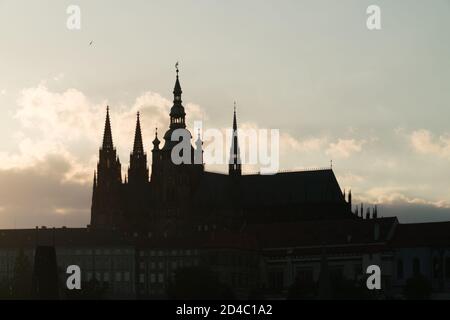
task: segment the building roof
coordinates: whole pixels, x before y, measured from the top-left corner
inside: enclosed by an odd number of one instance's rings
[[[398,226],[395,234],[392,240],[392,245],[395,247],[406,247],[429,246],[446,246],[450,245],[450,222],[434,222],[432,223],[423,223],[401,224]]]
[[[392,236],[398,223],[397,218],[393,217],[391,218],[381,218],[364,220],[348,219],[313,221],[306,221],[291,223],[263,224],[257,225],[249,225],[246,230],[249,234],[254,235],[259,244],[262,248],[317,247],[332,245],[346,246],[358,244],[362,245],[380,243],[387,243]],[[378,228],[378,238],[375,237],[376,231]]]
[[[32,248],[38,246],[68,246],[109,246],[113,245],[118,246],[124,246],[132,244],[130,238],[116,232],[104,230],[94,230],[87,228],[60,228],[56,229],[50,228],[45,229],[41,228],[39,229],[2,230],[0,230],[0,248]]]
[[[194,206],[202,208],[207,208],[222,209],[236,206],[245,210],[254,210],[260,208],[264,210],[275,208],[280,211],[289,206],[334,204],[345,205],[346,203],[332,169],[291,172],[285,172],[272,175],[244,175],[237,177],[233,177],[223,174],[205,172],[202,176],[199,186],[196,191],[194,197]]]

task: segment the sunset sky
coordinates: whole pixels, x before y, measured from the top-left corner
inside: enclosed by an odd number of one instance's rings
[[[333,159],[333,168],[342,188],[352,189],[355,201],[379,205],[379,214],[383,216],[399,215],[400,222],[450,220],[450,0],[399,0],[395,1],[335,0],[288,1],[234,0],[127,1],[99,0],[94,1],[0,0],[0,228],[24,228],[38,225],[55,226],[83,226],[89,223],[92,181],[102,137],[106,104],[111,107],[113,137],[125,172],[132,146],[136,111],[141,112],[145,148],[149,154],[155,126],[166,130],[175,76],[174,63],[180,60],[180,77],[189,124],[202,119],[205,127],[224,129],[232,125],[233,102],[237,100],[239,124],[243,127],[279,129],[281,138],[281,169],[295,170],[314,167],[327,167]],[[371,31],[366,28],[366,9],[372,3],[381,7],[382,30]],[[68,5],[78,5],[81,10],[81,30],[69,30],[66,26]]]

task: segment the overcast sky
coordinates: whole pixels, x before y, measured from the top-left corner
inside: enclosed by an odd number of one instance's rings
[[[238,122],[244,127],[279,129],[281,137],[281,169],[294,169],[329,166],[330,159],[342,188],[351,188],[356,202],[377,203],[382,216],[398,215],[402,222],[450,220],[450,0],[344,1],[255,1],[251,0],[103,1],[0,0],[0,228],[47,226],[82,226],[89,223],[92,178],[102,137],[106,104],[111,106],[113,137],[121,158],[124,175],[128,164],[137,110],[141,111],[145,147],[149,152],[155,127],[167,128],[175,75],[174,64],[180,60],[180,76],[190,125],[195,120],[203,120],[206,127],[223,129],[232,125],[233,100],[238,102]],[[368,31],[366,8],[374,3],[381,8],[381,30]],[[66,11],[69,5],[78,5],[81,10],[81,30],[69,30],[66,25],[69,16]]]

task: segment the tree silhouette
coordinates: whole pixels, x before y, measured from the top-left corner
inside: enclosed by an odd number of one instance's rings
[[[211,269],[202,267],[189,267],[187,268],[180,269],[176,272],[174,281],[169,285],[168,293],[169,299],[182,300],[209,300],[230,299],[234,299],[234,295],[231,289],[227,286],[219,282],[219,281],[216,275]]]
[[[426,277],[421,274],[416,274],[407,280],[404,289],[404,294],[407,300],[424,300],[429,299],[431,292],[431,286],[430,282]]]
[[[31,298],[32,278],[32,270],[30,262],[28,258],[24,253],[23,249],[20,249],[15,261],[14,272],[11,289],[11,297],[15,299],[27,299]]]

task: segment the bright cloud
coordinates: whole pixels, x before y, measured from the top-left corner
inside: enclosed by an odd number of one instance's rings
[[[442,135],[436,138],[433,135],[430,131],[423,129],[412,132],[410,136],[410,140],[411,144],[415,151],[422,154],[435,155],[441,157],[450,159],[450,135]]]
[[[349,158],[352,154],[356,153],[361,152],[362,148],[362,147],[365,143],[364,139],[359,141],[358,140],[352,139],[340,139],[335,143],[330,143],[328,149],[326,150],[326,154],[331,156],[334,158]]]

